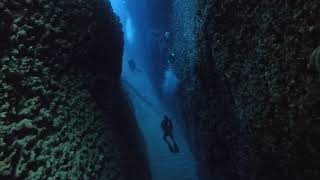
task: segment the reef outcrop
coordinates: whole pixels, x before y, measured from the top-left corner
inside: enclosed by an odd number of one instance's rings
[[[45,0],[0,0],[0,7],[0,166],[0,179],[98,179],[103,173],[103,178],[110,179],[123,179],[123,172],[120,161],[122,157],[111,121],[107,114],[116,98],[114,94],[119,94],[119,82],[121,70],[123,43],[121,26],[118,19],[113,13],[109,1],[97,0],[59,0],[55,1]]]
[[[320,137],[319,114],[319,61],[320,25],[317,21],[320,15],[318,10],[320,5],[318,1],[244,1],[230,0],[226,1],[214,0],[198,1],[197,2],[197,17],[192,20],[197,24],[193,28],[197,44],[195,50],[190,49],[188,44],[180,44],[178,39],[172,48],[176,55],[172,62],[173,66],[182,81],[182,92],[184,109],[188,109],[187,122],[192,143],[202,164],[209,168],[206,175],[212,179],[216,176],[222,176],[226,179],[259,179],[264,180],[287,179],[306,179],[315,180],[319,178],[320,172],[320,147],[317,141]],[[186,51],[194,52],[194,56],[178,56],[179,52]],[[185,32],[181,26],[173,30],[182,37]]]

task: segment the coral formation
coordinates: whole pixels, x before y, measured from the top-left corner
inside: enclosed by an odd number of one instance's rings
[[[318,50],[312,51],[319,46],[320,38],[320,25],[317,21],[320,15],[318,10],[320,6],[319,1],[245,1],[229,0],[225,1],[215,0],[199,0],[197,6],[197,14],[200,20],[200,28],[194,30],[198,43],[195,52],[199,54],[195,57],[177,56],[172,61],[176,71],[182,81],[184,106],[188,110],[187,121],[192,141],[201,162],[210,167],[207,176],[212,177],[218,175],[223,176],[227,179],[259,179],[263,180],[286,179],[306,179],[315,180],[319,178],[320,173],[319,154],[320,148],[317,140],[320,136],[318,118],[319,120],[319,82],[308,69],[309,58],[312,53],[310,64],[312,68],[318,71]],[[180,43],[184,41],[176,40],[172,48],[175,54],[189,50],[188,45]],[[174,24],[175,31],[182,36],[185,32],[181,25]],[[191,68],[187,64],[192,62],[191,71],[183,70]]]
[[[107,118],[106,112],[114,99],[113,95],[120,79],[122,48],[123,44],[121,27],[117,17],[113,14],[109,3],[101,0],[59,0],[55,1],[43,0],[0,0],[0,151],[0,179],[98,179],[101,173],[108,179],[122,179],[123,175],[120,163],[120,152],[116,142],[111,120]],[[107,87],[102,90],[97,83],[106,83]],[[101,96],[104,101],[97,101]]]

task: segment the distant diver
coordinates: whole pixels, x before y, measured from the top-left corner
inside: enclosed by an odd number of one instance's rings
[[[128,62],[129,67],[132,72],[139,71],[137,72],[142,72],[142,70],[137,67],[136,62],[132,59],[131,58]]]
[[[171,32],[165,32],[165,34],[164,35],[166,39],[169,39],[171,34],[169,33]]]
[[[173,125],[171,120],[165,115],[164,118],[161,123],[161,126],[164,133],[163,138],[164,141],[168,144],[169,148],[172,153],[178,153],[179,151],[179,149],[177,145],[173,136],[172,129],[173,131]],[[171,144],[169,140],[167,138],[168,136],[171,140],[173,144]]]

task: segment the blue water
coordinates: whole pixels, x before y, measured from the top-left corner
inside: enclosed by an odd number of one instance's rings
[[[179,110],[168,106],[168,99],[172,101],[177,101],[176,94],[179,85],[179,81],[174,72],[169,65],[166,53],[170,37],[168,17],[168,0],[110,0],[115,13],[119,16],[123,27],[125,42],[123,61],[123,69],[122,76],[123,86],[126,90],[133,106],[138,126],[143,135],[146,146],[146,151],[153,180],[195,180],[199,179],[197,175],[197,163],[191,151],[187,141],[183,125],[180,119]],[[163,134],[160,124],[164,115],[168,115],[173,122],[174,128],[174,136],[180,151],[177,153],[172,153],[166,143],[162,138]],[[129,64],[134,61],[134,68]]]

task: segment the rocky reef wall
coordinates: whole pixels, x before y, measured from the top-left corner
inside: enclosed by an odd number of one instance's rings
[[[110,114],[113,105],[119,97],[119,82],[121,70],[123,43],[122,30],[118,19],[112,12],[111,6],[108,1],[98,0],[0,0],[0,7],[0,167],[0,179],[100,179],[124,179],[123,156]]]
[[[319,164],[320,148],[317,140],[320,136],[319,115],[319,65],[319,48],[320,38],[319,9],[320,3],[316,1],[274,1],[202,0],[197,0],[197,15],[200,20],[200,27],[194,30],[197,37],[197,57],[175,57],[172,62],[178,74],[180,79],[186,79],[182,84],[184,101],[183,106],[188,110],[186,122],[189,126],[189,132],[202,166],[207,167],[206,176],[212,179],[218,175],[227,179],[259,179],[264,180],[287,179],[306,179],[315,180],[319,178],[320,172]],[[189,66],[184,61],[193,62],[192,71],[185,71],[182,69]],[[187,50],[188,44],[177,44],[172,47],[181,47]],[[176,32],[182,35],[185,31],[180,29]]]

